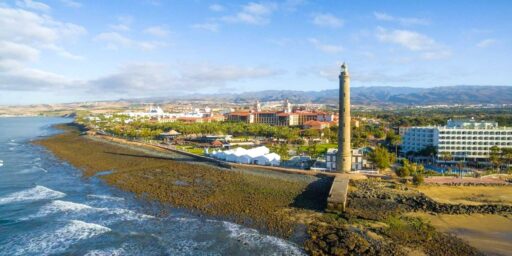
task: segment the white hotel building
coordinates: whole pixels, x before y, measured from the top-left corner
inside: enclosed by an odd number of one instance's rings
[[[403,133],[402,146],[402,153],[413,152],[417,152],[426,147],[431,146],[436,147],[438,152],[437,157],[439,158],[446,152],[450,153],[455,160],[486,160],[489,156],[490,148],[494,146],[502,148],[512,148],[512,127],[499,127],[497,122],[477,121],[473,120],[461,121],[448,120],[447,126],[417,127],[413,127],[401,128],[400,133]]]

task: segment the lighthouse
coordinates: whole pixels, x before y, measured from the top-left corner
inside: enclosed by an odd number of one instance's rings
[[[351,125],[350,102],[350,78],[347,65],[344,62],[341,67],[341,72],[339,76],[339,115],[338,138],[338,143],[337,162],[336,164],[338,172],[346,173],[351,171]]]

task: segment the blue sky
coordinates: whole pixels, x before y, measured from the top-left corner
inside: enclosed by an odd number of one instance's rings
[[[346,61],[350,67],[353,86],[403,86],[426,87],[464,84],[479,85],[511,85],[512,49],[512,1],[390,1],[335,0],[230,1],[177,0],[103,1],[65,0],[41,1],[17,0],[0,2],[0,104],[21,104],[67,102],[155,96],[180,95],[190,93],[215,93],[253,91],[271,89],[314,90],[332,89],[337,87],[337,76],[341,62]]]

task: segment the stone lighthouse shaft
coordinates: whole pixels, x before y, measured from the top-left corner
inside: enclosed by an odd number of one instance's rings
[[[339,115],[338,138],[338,143],[337,162],[336,164],[338,172],[346,173],[351,171],[351,124],[350,101],[350,78],[347,65],[344,62],[341,67],[341,72],[339,76]]]

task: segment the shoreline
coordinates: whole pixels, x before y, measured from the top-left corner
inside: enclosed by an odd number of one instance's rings
[[[104,171],[112,171],[98,177],[107,184],[134,194],[140,199],[163,204],[220,220],[224,220],[259,230],[263,234],[276,236],[295,243],[309,254],[314,255],[339,254],[392,255],[408,255],[416,253],[431,255],[443,255],[446,251],[459,254],[472,255],[481,255],[475,249],[459,238],[437,231],[428,222],[424,222],[425,217],[408,217],[407,213],[419,212],[429,214],[428,210],[414,209],[406,204],[389,200],[388,196],[415,199],[419,192],[411,190],[406,191],[393,181],[373,180],[352,182],[349,198],[349,210],[342,214],[330,214],[324,212],[328,192],[332,178],[327,176],[319,177],[310,175],[285,173],[248,167],[227,169],[193,159],[175,152],[138,147],[81,135],[72,124],[60,126],[64,129],[64,133],[40,139],[34,143],[44,146],[59,158],[82,170],[84,176],[91,176]],[[354,198],[355,192],[369,190],[375,198]],[[400,233],[392,228],[397,221],[401,223],[398,227]],[[416,230],[418,220],[422,229]]]
[[[222,168],[171,152],[144,148],[135,148],[129,145],[106,141],[79,135],[78,131],[67,125],[59,127],[65,132],[35,141],[35,143],[46,148],[60,159],[65,161],[80,169],[86,178],[108,170],[113,172],[99,176],[101,180],[124,191],[130,192],[142,199],[171,205],[172,207],[188,209],[193,213],[198,213],[257,229],[265,234],[281,237],[296,243],[300,246],[305,239],[304,227],[311,217],[323,208],[323,203],[314,202],[316,198],[326,197],[317,193],[328,193],[318,190],[322,186],[310,184],[317,182],[330,182],[326,179],[305,175],[280,173],[255,169],[244,169],[238,168],[228,169]],[[300,215],[303,219],[292,217],[290,215]],[[305,206],[305,210],[293,205]]]

